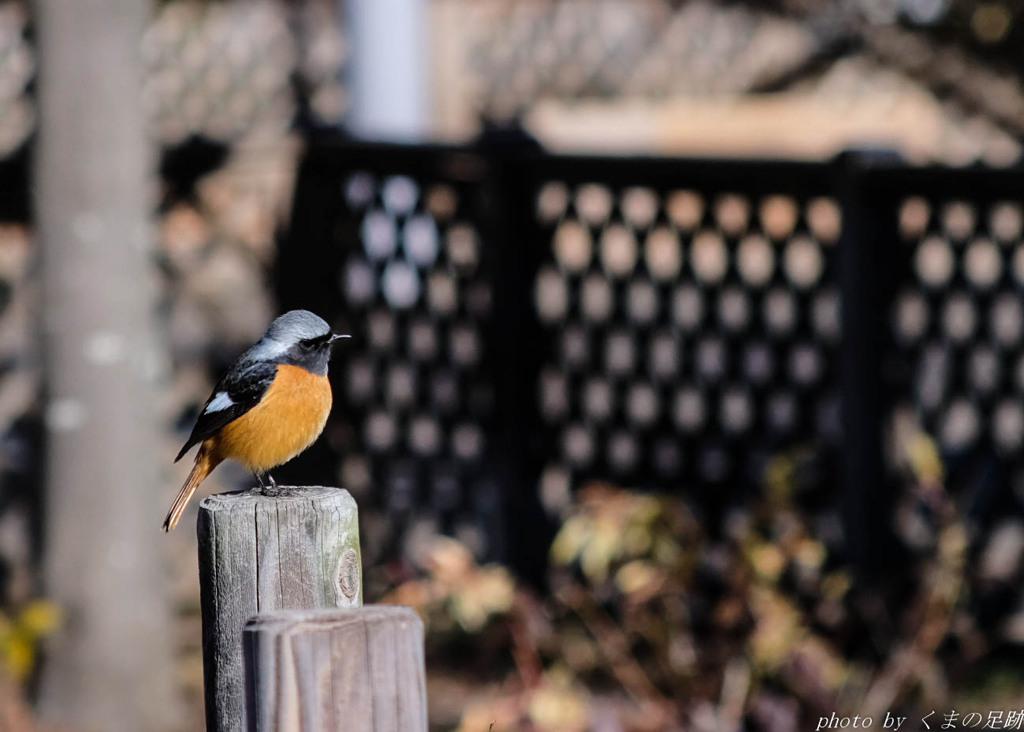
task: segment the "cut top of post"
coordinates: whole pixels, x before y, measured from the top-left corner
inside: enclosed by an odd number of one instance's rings
[[[206,510],[216,512],[221,511],[254,510],[268,501],[272,503],[278,501],[287,502],[312,501],[314,506],[324,502],[340,505],[355,511],[357,507],[355,501],[347,491],[340,488],[320,486],[276,486],[263,489],[256,488],[248,490],[212,494],[203,499],[201,506]]]
[[[272,488],[216,494],[207,497],[200,503],[199,522],[200,552],[220,556],[214,562],[222,574],[227,565],[241,565],[242,575],[251,574],[257,588],[257,611],[276,608],[315,607],[349,607],[361,604],[361,571],[358,540],[358,511],[354,499],[343,489],[319,486],[279,486]],[[273,596],[275,586],[280,597]]]

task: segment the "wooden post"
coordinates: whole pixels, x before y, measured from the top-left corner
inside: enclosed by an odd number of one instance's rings
[[[379,605],[339,611],[296,611],[264,613],[250,621],[245,629],[246,679],[249,732],[425,732],[428,728],[422,621],[409,607]]]
[[[213,495],[201,502],[198,524],[207,732],[235,732],[245,728],[244,670],[242,636],[245,623],[257,613],[277,609],[350,608],[362,605],[362,584],[356,503],[346,490],[324,487],[277,487],[272,494],[250,491]]]

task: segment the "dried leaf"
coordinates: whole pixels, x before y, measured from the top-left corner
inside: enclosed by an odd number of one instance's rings
[[[587,578],[596,583],[603,582],[607,577],[611,562],[622,554],[622,536],[615,525],[607,521],[600,521],[595,524],[594,529],[584,547],[580,556],[580,567]]]
[[[454,585],[459,584],[464,581],[468,574],[474,570],[476,563],[469,549],[456,540],[444,537],[438,537],[429,551],[427,563],[430,573],[438,580]]]
[[[508,612],[514,600],[515,588],[514,581],[508,571],[496,564],[476,571],[468,580],[464,587],[452,597],[452,612],[457,622],[468,632],[476,632],[482,627],[492,615]]]
[[[770,671],[777,669],[806,634],[806,630],[802,625],[800,612],[791,602],[780,595],[764,588],[752,588],[750,606],[756,618],[756,625],[749,639],[750,657],[757,665]]]
[[[35,657],[34,648],[34,640],[29,634],[22,632],[15,632],[7,637],[0,645],[0,649],[4,666],[8,673],[17,681],[22,681],[28,677],[34,666]]]
[[[827,550],[822,542],[814,539],[806,538],[799,542],[794,552],[794,558],[797,563],[807,568],[818,569],[823,565],[827,556]]]
[[[590,533],[589,522],[585,516],[577,515],[568,519],[562,526],[555,538],[550,551],[551,560],[560,565],[567,565],[576,560],[586,543]]]
[[[559,672],[545,674],[540,686],[530,695],[528,707],[529,717],[538,730],[554,732],[582,732],[589,728],[588,711],[587,703],[582,691],[578,689]]]
[[[642,592],[649,592],[661,585],[664,580],[664,573],[647,560],[634,560],[624,565],[616,572],[615,579],[617,586],[624,594],[629,595]]]
[[[933,439],[925,433],[920,431],[916,431],[907,438],[905,445],[906,458],[911,470],[919,482],[926,485],[936,485],[941,484],[944,478],[944,469],[938,447]]]
[[[62,614],[56,604],[43,600],[35,600],[26,604],[19,614],[17,624],[36,637],[45,635],[56,629],[61,624]]]
[[[786,565],[786,557],[776,545],[767,542],[758,544],[748,549],[748,559],[753,569],[763,578],[772,583],[777,582]]]

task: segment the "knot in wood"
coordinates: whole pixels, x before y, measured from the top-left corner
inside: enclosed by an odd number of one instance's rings
[[[337,574],[337,584],[340,594],[349,601],[353,601],[358,597],[360,590],[360,575],[359,558],[357,552],[350,547],[343,552],[339,560]],[[339,605],[346,604],[339,601]]]

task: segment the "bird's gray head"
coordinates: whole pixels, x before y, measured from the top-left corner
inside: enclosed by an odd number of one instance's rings
[[[331,332],[330,326],[321,318],[308,310],[292,310],[277,317],[268,328],[262,339],[289,345],[305,340],[309,340],[329,336]]]
[[[337,340],[349,336],[332,333],[329,324],[314,313],[304,310],[292,310],[280,316],[273,321],[259,342],[251,349],[249,356],[253,359],[278,363],[298,365],[314,373],[326,374],[331,352],[331,345]]]

